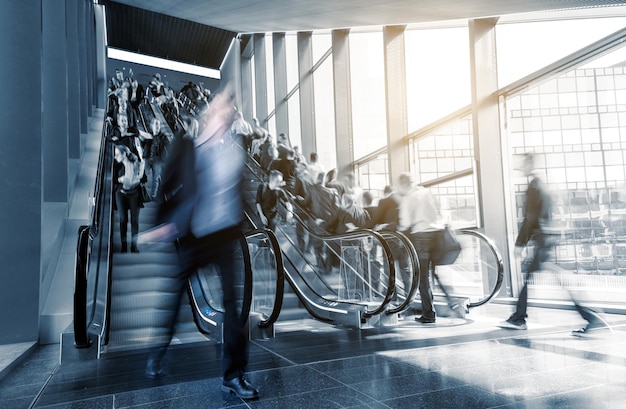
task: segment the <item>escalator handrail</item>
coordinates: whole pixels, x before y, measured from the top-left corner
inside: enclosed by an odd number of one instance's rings
[[[381,233],[383,236],[388,235],[393,237],[397,240],[400,241],[407,250],[409,256],[412,274],[411,286],[406,296],[404,301],[395,307],[390,308],[385,312],[389,315],[399,313],[409,308],[416,293],[418,288],[420,269],[420,265],[418,255],[414,245],[406,235],[400,232],[394,231],[388,231],[382,230]]]
[[[339,240],[352,240],[369,236],[373,236],[383,247],[383,253],[389,267],[389,281],[386,294],[381,304],[372,310],[365,310],[364,315],[365,319],[378,314],[384,311],[391,300],[395,289],[395,276],[396,276],[394,259],[388,244],[381,234],[371,229],[359,229],[349,232],[341,234],[319,234],[311,230],[299,217],[295,211],[293,216],[309,234],[318,239],[325,242]],[[262,182],[265,176],[264,172],[258,172],[258,166],[256,170],[250,164],[247,160],[246,167]],[[302,207],[291,193],[285,190],[285,192],[294,206],[297,206],[308,214],[308,210]],[[326,298],[309,287],[321,300]],[[340,301],[347,304],[362,305],[361,304],[349,301]],[[248,154],[248,159],[252,160]],[[337,302],[337,300],[332,301]]]
[[[81,226],[78,231],[77,236],[77,247],[75,259],[75,270],[73,304],[73,325],[75,341],[76,346],[80,348],[90,346],[88,330],[87,315],[88,293],[87,295],[88,283],[88,272],[90,249],[94,240],[100,232],[100,222],[102,214],[104,195],[104,187],[107,174],[105,161],[107,156],[108,143],[106,131],[108,122],[105,115],[102,128],[98,162],[94,188],[94,204],[89,225]]]
[[[245,232],[245,237],[251,237],[260,234],[266,236],[267,239],[275,257],[276,267],[276,293],[272,311],[266,319],[261,321],[257,324],[259,328],[268,328],[276,322],[280,314],[282,307],[284,295],[284,282],[285,278],[283,258],[277,238],[275,234],[272,230],[265,228],[260,228]]]
[[[319,234],[311,230],[307,224],[303,222],[297,214],[292,215],[309,234],[319,240],[326,242],[331,241],[350,240],[354,240],[366,237],[374,237],[379,243],[383,250],[383,254],[389,268],[389,280],[385,296],[380,305],[372,310],[365,310],[364,315],[365,319],[378,314],[384,311],[391,300],[394,291],[396,274],[395,269],[395,265],[392,253],[388,243],[379,232],[369,229],[358,229],[348,232],[340,234]],[[349,301],[340,301],[349,304],[361,305],[360,303]],[[312,289],[320,298],[325,299],[325,297],[317,293]],[[338,302],[336,299],[332,301]]]
[[[504,279],[504,264],[503,259],[498,249],[493,240],[488,237],[484,234],[472,228],[464,228],[456,231],[461,234],[466,234],[474,236],[485,242],[489,249],[495,257],[497,262],[497,273],[496,282],[491,292],[484,298],[478,301],[469,303],[468,307],[471,308],[483,305],[490,301],[500,290]]]
[[[88,225],[79,226],[75,265],[75,281],[73,302],[74,330],[74,345],[78,348],[84,348],[91,345],[87,331],[87,314],[86,310],[87,304],[87,269],[89,252],[90,234],[91,227]]]

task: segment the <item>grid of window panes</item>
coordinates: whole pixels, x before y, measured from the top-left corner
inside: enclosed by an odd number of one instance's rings
[[[473,168],[473,160],[474,156],[472,122],[471,113],[458,119],[443,125],[426,134],[410,140],[409,145],[409,155],[411,166],[411,172],[417,183],[422,184],[459,172]],[[432,186],[431,191],[438,199],[441,205],[442,211],[448,222],[454,227],[477,226],[477,221],[474,177],[470,175]]]
[[[626,274],[626,180],[624,168],[624,155],[626,148],[626,70],[622,67],[588,68],[573,70],[506,100],[509,138],[513,168],[525,152],[534,152],[538,158],[537,171],[553,197],[552,226],[559,235],[554,251],[555,261],[562,269],[576,273],[616,275]],[[523,178],[513,181],[518,228],[523,217],[523,198],[528,182]]]
[[[388,155],[386,151],[366,162],[357,164],[354,169],[356,179],[361,187],[365,190],[371,192],[374,198],[382,198],[383,196],[384,187],[389,184],[388,165]]]

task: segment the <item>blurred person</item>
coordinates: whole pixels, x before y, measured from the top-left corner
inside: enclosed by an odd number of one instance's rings
[[[290,148],[283,145],[278,145],[278,157],[269,163],[268,170],[279,170],[283,176],[284,186],[287,191],[294,195],[295,195],[296,183],[296,171],[297,173],[296,163],[294,159],[294,151]]]
[[[327,221],[326,219],[325,229],[332,234],[343,234],[357,229],[358,228],[366,228],[370,220],[369,215],[362,206],[357,205],[355,201],[354,195],[345,192],[341,199],[341,205],[335,208],[333,213]]]
[[[256,205],[258,213],[264,226],[274,231],[276,224],[276,218],[278,215],[279,204],[283,204],[287,210],[286,217],[288,221],[291,218],[292,206],[286,194],[282,188],[284,184],[282,173],[277,170],[270,170],[269,175],[268,182],[260,184],[257,190],[256,197]]]
[[[296,145],[292,147],[294,154],[294,160],[295,160],[297,164],[306,164],[306,160],[304,156],[300,151],[300,149],[298,145]]]
[[[145,96],[145,91],[143,85],[139,83],[136,79],[132,79],[131,84],[129,91],[128,99],[131,106],[138,113],[139,106]]]
[[[262,168],[266,171],[268,171],[270,165],[273,160],[277,158],[278,154],[272,135],[268,135],[260,146],[259,149],[259,163]]]
[[[115,69],[115,75],[109,79],[107,90],[107,95],[109,95],[122,86],[122,84],[124,81],[124,76],[123,72],[119,69]]]
[[[280,133],[277,138],[277,143],[276,141],[277,146],[283,145],[284,146],[287,148],[291,148],[291,143],[289,137],[284,133]]]
[[[158,98],[162,95],[164,91],[163,89],[165,85],[164,84],[161,80],[161,76],[159,73],[155,73],[152,78],[148,86],[149,91],[150,89],[151,97],[154,98]]]
[[[137,238],[139,227],[139,213],[141,205],[141,199],[139,190],[139,186],[144,175],[144,162],[125,145],[114,145],[114,157],[116,162],[123,166],[119,167],[114,179],[114,186],[116,205],[119,216],[119,225],[121,241],[121,252],[127,252],[127,229],[129,220],[128,215],[130,212],[131,234],[131,253],[138,253]]]
[[[211,106],[204,114],[208,117],[202,130],[195,138],[188,134],[177,139],[167,160],[161,194],[165,200],[159,211],[160,224],[142,235],[142,241],[159,242],[179,240],[180,273],[176,289],[180,298],[185,291],[187,274],[214,263],[219,269],[223,295],[224,314],[223,335],[224,340],[222,361],[223,379],[220,389],[243,399],[254,399],[260,397],[256,387],[247,380],[245,372],[248,361],[248,341],[237,310],[236,273],[236,261],[243,218],[242,175],[244,164],[244,156],[229,133],[234,113],[231,93],[227,90],[215,97]],[[169,337],[165,345],[157,347],[149,356],[146,365],[146,376],[154,378],[164,375],[162,359],[171,340],[178,309],[170,311],[170,326]],[[176,203],[173,207],[168,202]],[[191,121],[185,127],[190,127]]]
[[[180,105],[176,97],[173,89],[169,87],[163,87],[163,93],[159,99],[160,103],[159,104],[163,113],[164,118],[171,129],[175,129],[180,112]]]
[[[148,191],[152,198],[156,198],[161,181],[161,176],[167,153],[170,142],[171,142],[168,136],[162,131],[161,121],[158,117],[153,117],[150,123],[150,132],[153,138],[145,140],[148,141],[144,147],[144,153],[146,164],[146,171],[150,175]]]
[[[531,280],[534,273],[542,268],[542,263],[548,260],[550,247],[545,229],[551,218],[552,208],[552,201],[550,195],[535,171],[535,156],[531,153],[526,153],[523,158],[522,171],[525,177],[531,179],[525,194],[524,213],[524,218],[515,243],[515,254],[516,258],[520,257],[523,249],[531,243],[534,245],[532,260],[526,269],[524,283],[517,300],[515,312],[506,320],[497,325],[502,328],[522,330],[527,330],[526,320],[527,316],[528,284]],[[572,335],[585,335],[592,330],[604,327],[610,328],[609,324],[595,311],[578,303],[576,299],[571,297],[575,307],[583,319],[587,321],[587,325],[583,328],[572,331]]]
[[[419,281],[419,290],[422,307],[422,315],[414,319],[421,323],[436,323],[436,314],[433,304],[433,297],[430,282],[430,271],[434,267],[433,256],[438,252],[438,245],[444,228],[440,223],[440,211],[438,202],[429,190],[413,183],[412,176],[406,172],[398,176],[397,188],[402,197],[399,208],[399,231],[405,232],[415,247],[417,252],[420,266]]]
[[[304,207],[308,209],[314,218],[309,227],[317,233],[325,233],[319,226],[325,225],[337,211],[338,204],[334,192],[324,186],[325,175],[323,172],[317,174],[317,179],[315,183],[307,187],[303,203]],[[323,241],[310,236],[309,244],[316,256],[318,269],[322,273],[327,273],[331,270],[330,259]]]
[[[317,152],[310,152],[310,159],[307,165],[307,170],[311,183],[317,183],[318,178],[317,175],[321,173],[325,173],[324,166],[319,162],[319,158]]]
[[[369,223],[369,215],[362,206],[357,205],[351,193],[345,193],[342,197],[341,205],[335,211],[325,225],[326,230],[332,234],[339,235],[361,228],[366,228]],[[358,262],[365,269],[364,251],[358,254],[350,253],[343,254],[342,250],[342,246],[362,248],[363,242],[362,238],[353,240],[334,240],[329,243],[330,267],[340,267],[340,273],[342,262],[351,267],[358,268]],[[350,296],[350,292],[354,292],[356,297],[357,275],[350,272],[342,277],[343,288],[346,292],[348,298],[355,298]],[[358,271],[358,273],[365,275],[363,271]],[[342,256],[347,258],[342,260]]]
[[[252,130],[253,130],[251,145],[251,155],[256,161],[260,163],[261,151],[261,146],[265,141],[269,135],[268,131],[260,125],[258,118],[253,118]]]
[[[247,152],[251,152],[251,146],[253,134],[253,130],[250,124],[244,119],[243,114],[238,110],[235,115],[235,120],[231,128],[231,133],[239,140],[243,140],[243,145]]]

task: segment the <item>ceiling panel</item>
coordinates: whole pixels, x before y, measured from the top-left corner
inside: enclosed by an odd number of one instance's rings
[[[218,69],[233,39],[237,34],[320,30],[432,22],[514,15],[521,13],[542,12],[617,5],[624,6],[626,1],[588,0],[354,0],[274,0],[262,2],[251,0],[210,1],[205,0],[99,0],[106,6],[108,45],[131,51]]]
[[[392,25],[510,15],[519,13],[613,5],[624,5],[626,1],[604,0],[382,0],[273,0],[269,1],[245,0],[213,1],[201,0],[114,0],[117,2],[227,30],[242,33],[299,31],[381,25]]]
[[[215,69],[219,69],[233,38],[237,33],[205,25],[199,23],[141,9],[114,2],[105,3],[107,18],[107,43],[111,47],[147,55],[183,62]]]

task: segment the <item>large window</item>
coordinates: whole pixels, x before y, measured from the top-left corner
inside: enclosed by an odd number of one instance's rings
[[[314,91],[315,126],[316,134],[316,145],[320,163],[323,164],[327,171],[336,167],[336,145],[335,112],[333,82],[332,58],[328,58],[313,72]]]
[[[531,22],[517,23],[499,23],[496,27],[497,49],[498,82],[500,87],[504,87],[515,81],[576,51],[626,26],[626,18],[610,18],[606,17],[569,20]]]
[[[375,198],[382,198],[384,195],[384,189],[386,185],[390,184],[388,170],[388,155],[386,149],[385,151],[366,161],[361,163],[357,163],[355,167],[355,175],[359,185],[366,191],[370,191]]]
[[[385,82],[384,81],[384,52],[382,31],[363,33],[351,33],[349,38],[350,44],[350,66],[352,121],[354,158],[357,159],[386,145],[387,141]]]
[[[300,98],[299,91],[295,91],[287,101],[288,105],[288,110],[289,138],[292,146],[300,146],[300,152],[302,152],[302,148],[300,120]]]
[[[405,29],[405,34],[408,130],[412,132],[445,116],[471,103],[471,94],[468,28],[465,23],[462,27],[434,29]]]
[[[474,156],[472,124],[471,115],[467,114],[433,129],[422,135],[417,136],[409,141],[409,148],[411,171],[417,183],[430,186],[431,191],[438,197],[446,221],[456,227],[477,226],[477,217],[474,178],[472,174],[449,180],[444,179],[456,174],[462,174],[472,169]],[[432,184],[438,180],[443,180],[443,183]]]
[[[622,48],[584,67],[572,70],[526,90],[522,94],[506,98],[507,129],[511,157],[512,211],[517,217],[517,229],[523,217],[523,200],[528,181],[515,170],[524,152],[534,152],[538,160],[537,173],[545,183],[553,198],[552,221],[551,226],[557,234],[554,249],[555,263],[561,272],[579,275],[575,285],[603,291],[602,300],[615,302],[611,290],[626,288],[626,177],[624,167],[626,151],[626,71],[624,67],[611,65],[615,57],[623,62],[626,56]],[[552,285],[561,278],[548,274],[535,278],[536,285]],[[581,275],[625,276],[624,278],[584,279]],[[565,276],[566,285],[572,284],[573,277]]]
[[[271,34],[266,34],[265,38],[266,66],[267,92],[268,119],[267,128],[271,135],[275,137],[277,136],[276,123],[274,114],[275,110],[275,101],[274,78],[274,63],[273,42],[273,38]]]

